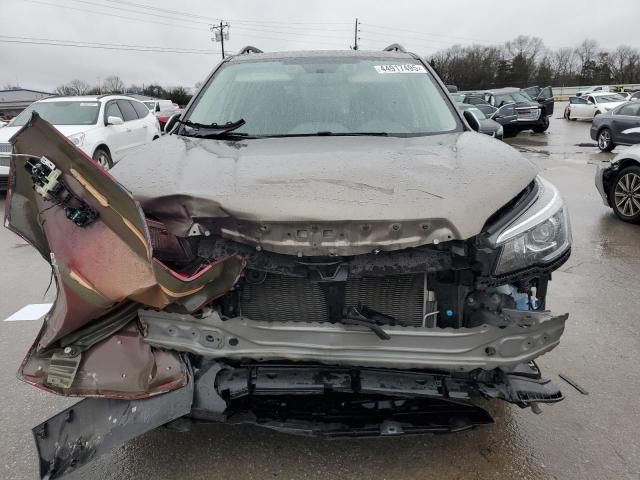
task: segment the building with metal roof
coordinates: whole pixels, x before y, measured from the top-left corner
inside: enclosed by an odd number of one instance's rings
[[[0,90],[0,116],[8,116],[12,117],[17,115],[32,103],[38,100],[55,95],[57,94],[46,92],[21,88],[11,88],[13,89]]]

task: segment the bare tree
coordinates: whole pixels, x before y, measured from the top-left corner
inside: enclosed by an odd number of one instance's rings
[[[106,77],[102,85],[103,93],[120,94],[124,93],[125,89],[125,85],[123,81],[116,75]]]
[[[524,35],[520,35],[513,40],[505,43],[505,47],[511,58],[518,56],[520,56],[525,59],[529,63],[534,63],[540,53],[542,53],[545,48],[542,39],[538,37],[531,37]]]
[[[621,83],[631,83],[631,75],[633,71],[633,64],[637,62],[637,58],[639,54],[638,50],[635,49],[626,45],[620,45],[612,53],[610,57],[612,62],[610,63],[612,75],[616,82]]]
[[[68,84],[61,85],[56,88],[56,93],[67,96],[78,96],[87,94],[91,87],[87,82],[78,79],[74,79],[67,83]]]
[[[596,55],[598,51],[598,44],[595,40],[589,39],[585,39],[575,50],[575,55],[579,58],[579,63],[578,67],[580,72],[584,72],[591,65],[595,62]]]

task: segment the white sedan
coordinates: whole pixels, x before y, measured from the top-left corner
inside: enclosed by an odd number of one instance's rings
[[[579,97],[571,97],[568,105],[564,113],[565,118],[570,120],[585,119],[592,119],[597,115],[609,111],[626,102],[625,97],[615,93],[593,93]]]
[[[9,139],[23,126],[28,122],[34,111],[53,125],[80,149],[102,166],[108,169],[134,149],[141,147],[160,137],[161,133],[158,121],[145,105],[135,99],[120,95],[108,95],[104,96],[54,97],[41,100],[32,104],[15,118],[10,124],[0,130],[0,189],[6,188],[11,150]]]

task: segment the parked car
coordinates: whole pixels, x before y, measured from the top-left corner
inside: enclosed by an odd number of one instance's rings
[[[194,421],[252,423],[283,432],[344,438],[459,431],[493,421],[480,402],[495,398],[532,408],[564,399],[557,386],[543,378],[534,359],[558,346],[568,315],[547,311],[546,297],[551,276],[570,256],[571,236],[567,209],[559,193],[518,150],[473,131],[474,114],[459,111],[428,62],[395,46],[384,51],[253,52],[229,56],[214,69],[171,133],[131,155],[107,172],[68,146],[64,136],[37,116],[13,138],[15,151],[36,157],[16,157],[16,181],[7,205],[6,223],[54,262],[58,296],[36,340],[19,369],[18,377],[42,390],[85,399],[33,429],[43,479],[68,474],[122,443],[170,421],[187,428]]]
[[[632,93],[630,100],[640,100],[640,91],[639,91]]]
[[[509,131],[508,134],[516,134],[521,131],[528,130],[532,130],[537,133],[541,133],[547,130],[549,126],[549,117],[553,112],[553,103],[544,106],[530,98],[529,95],[517,88],[503,88],[485,92],[484,96],[485,102],[498,108],[508,105],[513,104],[516,117],[516,121],[511,123],[508,127]],[[507,126],[505,126],[505,134],[507,134]]]
[[[569,103],[565,109],[564,116],[567,120],[588,119],[592,119],[596,116],[613,109],[625,103],[627,99],[616,93],[594,93],[579,97],[570,97]]]
[[[599,149],[606,152],[613,150],[618,145],[631,145],[640,143],[640,102],[627,102],[608,112],[600,115],[594,118],[590,131],[591,139],[597,140]]]
[[[6,189],[11,149],[9,139],[25,125],[29,122],[34,112],[53,125],[77,147],[105,168],[110,168],[128,153],[149,143],[161,135],[159,124],[156,119],[141,102],[125,96],[105,95],[106,96],[52,97],[38,101],[30,105],[12,121],[11,125],[3,128],[0,132],[0,187]]]
[[[155,100],[147,100],[143,101],[143,102],[151,112],[157,113],[161,111],[176,110],[180,108],[177,104],[174,103],[170,100],[157,99]]]
[[[610,87],[608,86],[597,86],[583,90],[577,92],[575,96],[579,97],[589,95],[587,94],[600,93],[609,93],[610,91]]]
[[[634,145],[618,155],[609,163],[599,165],[596,172],[595,183],[598,190],[602,197],[605,206],[612,208],[615,214],[623,221],[633,223],[640,223],[640,145]]]
[[[478,131],[482,133],[503,141],[503,136],[504,132],[501,124],[485,115],[484,112],[475,105],[465,104],[459,104],[458,107],[461,111],[465,112],[466,111],[472,113],[476,118],[479,124]]]
[[[156,117],[158,120],[161,129],[164,129],[166,123],[169,119],[172,116],[178,114],[182,114],[183,110],[183,109],[175,109],[170,110],[162,111],[156,113]]]
[[[530,98],[539,103],[542,109],[544,115],[548,117],[552,116],[554,112],[555,101],[552,86],[542,87],[536,86],[532,86],[521,90],[526,93]]]

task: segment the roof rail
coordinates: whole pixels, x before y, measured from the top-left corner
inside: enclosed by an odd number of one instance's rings
[[[263,51],[253,46],[248,45],[241,49],[237,54],[238,55],[242,55],[254,53],[264,53]]]
[[[386,47],[383,51],[390,52],[406,52],[405,48],[402,45],[395,43]]]

